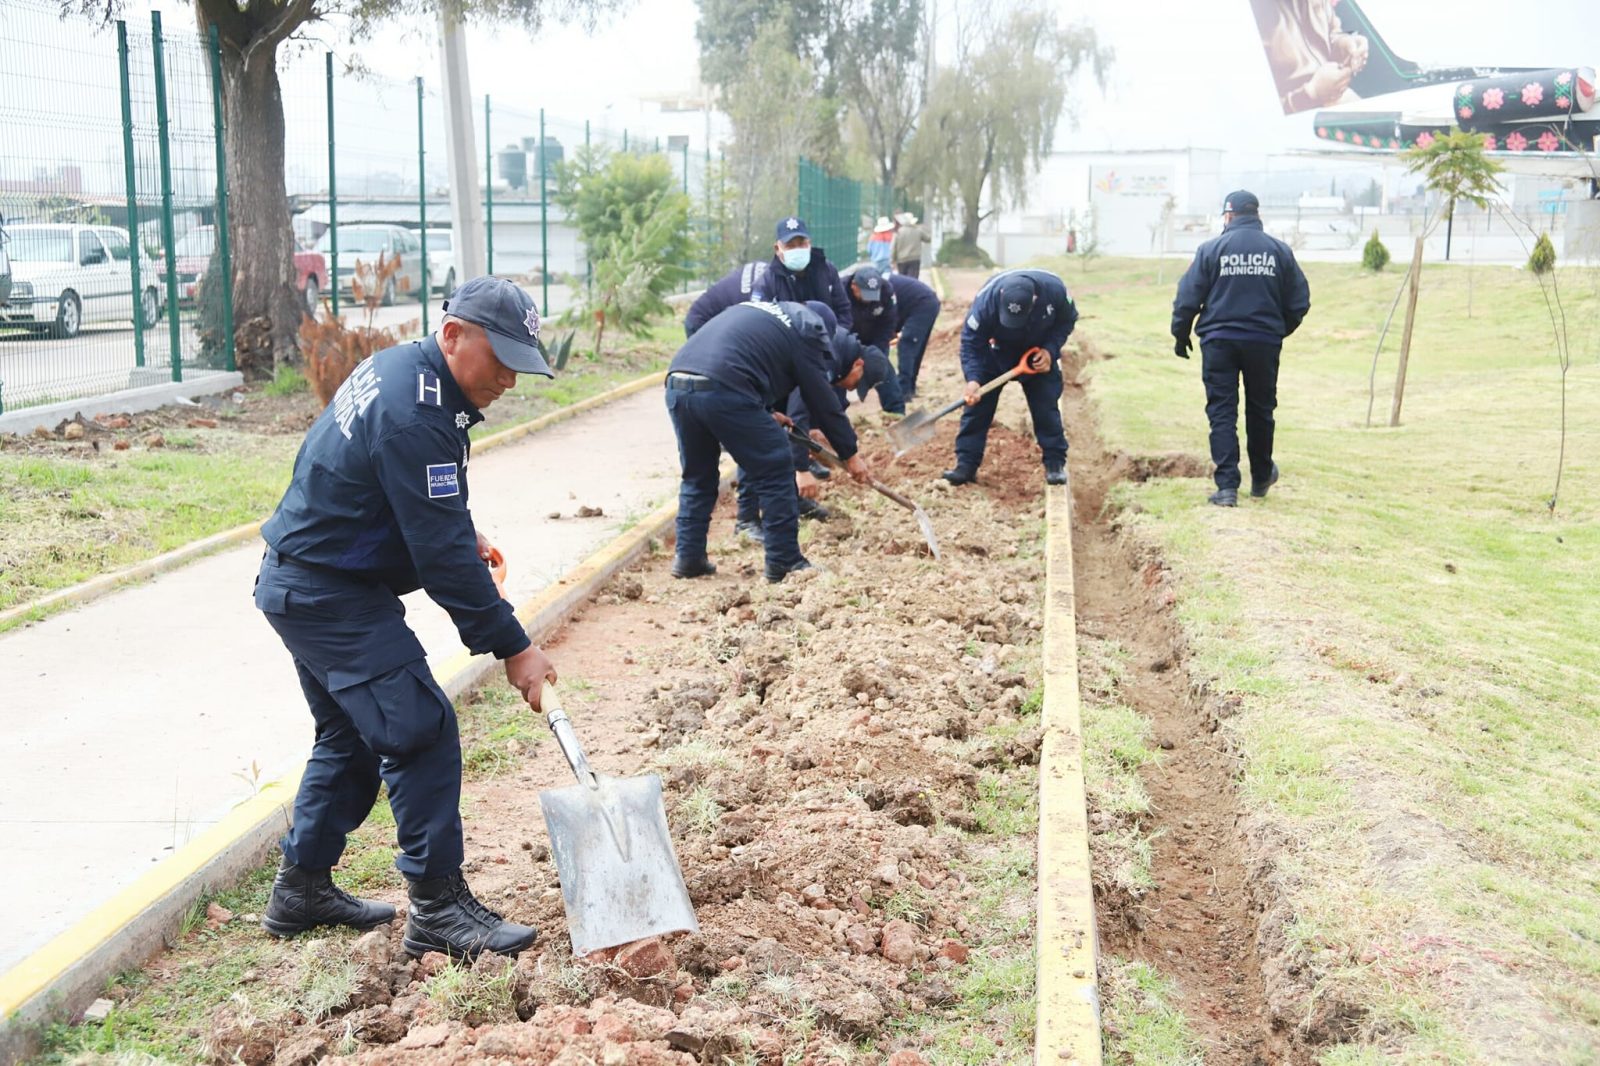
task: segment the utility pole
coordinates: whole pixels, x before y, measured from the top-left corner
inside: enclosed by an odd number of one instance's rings
[[[451,216],[453,235],[451,246],[457,285],[487,272],[486,236],[475,145],[475,129],[467,61],[464,28],[450,18],[441,6],[440,18],[441,40],[442,88],[445,111],[445,133],[450,185]]]

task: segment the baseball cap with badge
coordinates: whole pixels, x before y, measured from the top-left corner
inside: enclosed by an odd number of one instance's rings
[[[541,318],[531,298],[521,287],[506,279],[484,274],[462,284],[442,307],[446,314],[481,327],[485,330],[495,355],[502,364],[518,373],[540,374],[551,378],[555,376],[547,361],[544,347],[539,337]]]
[[[781,243],[785,243],[797,237],[811,238],[805,221],[797,216],[790,216],[778,221],[776,228],[776,240]]]
[[[862,348],[863,374],[856,387],[858,399],[864,399],[868,392],[883,382],[888,376],[892,368],[886,355],[873,345]]]
[[[1259,202],[1257,197],[1252,193],[1246,190],[1237,190],[1227,195],[1223,207],[1223,213],[1246,214],[1256,214],[1259,209]]]
[[[865,302],[874,303],[881,299],[883,287],[883,280],[879,271],[875,266],[863,265],[854,272],[851,280],[859,291],[859,298]]]
[[[1037,297],[1037,291],[1033,280],[1025,275],[1018,275],[1003,282],[999,292],[999,319],[1002,327],[1012,329],[1026,325]]]

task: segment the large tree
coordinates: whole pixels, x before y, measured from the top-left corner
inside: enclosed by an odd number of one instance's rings
[[[837,46],[838,78],[848,112],[853,116],[865,153],[873,169],[873,180],[892,189],[900,185],[900,162],[912,136],[923,107],[928,79],[926,42],[928,33],[922,0],[840,0],[845,31]]]
[[[931,178],[936,203],[956,214],[960,221],[960,241],[975,246],[981,223],[1007,203],[1022,204],[1028,181],[1052,149],[1056,132],[1063,119],[1075,123],[1075,108],[1069,94],[1081,74],[1090,72],[1101,85],[1113,55],[1088,25],[1061,26],[1049,9],[1024,7],[964,26],[954,65],[939,69],[908,154],[909,165]]]
[[[251,379],[270,377],[280,361],[293,360],[304,305],[294,287],[293,242],[284,171],[285,124],[277,61],[279,48],[313,24],[337,16],[347,20],[353,37],[364,38],[376,24],[390,17],[443,17],[459,23],[475,20],[516,22],[534,31],[548,19],[592,21],[621,0],[193,0],[200,33],[216,26],[221,46],[226,149],[234,281],[234,316],[238,367]],[[123,0],[79,0],[85,11],[116,18]]]

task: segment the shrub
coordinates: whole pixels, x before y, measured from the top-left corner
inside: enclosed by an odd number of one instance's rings
[[[937,261],[940,265],[952,267],[979,267],[991,270],[995,264],[991,257],[975,243],[963,241],[959,236],[949,236],[942,242],[937,253]]]
[[[1527,266],[1536,275],[1541,276],[1549,272],[1554,268],[1557,258],[1556,253],[1548,233],[1541,233],[1530,255]]]
[[[348,327],[328,311],[320,321],[309,317],[303,320],[299,332],[299,346],[305,365],[305,376],[323,408],[358,364],[373,353],[399,343],[399,337],[414,333],[418,326],[415,321],[407,323],[397,333],[375,327],[373,319],[381,303],[385,282],[398,272],[400,258],[386,259],[381,252],[375,266],[357,260],[352,285],[354,300],[365,308],[368,320],[364,326]]]
[[[1389,251],[1379,238],[1377,230],[1375,228],[1363,249],[1362,264],[1364,268],[1374,272],[1382,271],[1390,261],[1391,256]]]

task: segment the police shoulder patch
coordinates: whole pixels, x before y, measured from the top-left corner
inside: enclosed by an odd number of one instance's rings
[[[460,480],[458,463],[444,463],[442,464],[427,464],[426,469],[427,493],[430,498],[442,498],[458,496],[460,492]]]
[[[418,405],[442,407],[442,391],[439,378],[436,372],[430,369],[423,369],[418,372],[417,379],[417,394],[416,401]]]

